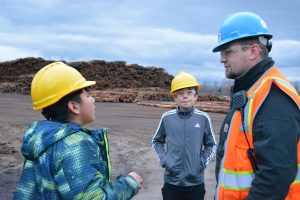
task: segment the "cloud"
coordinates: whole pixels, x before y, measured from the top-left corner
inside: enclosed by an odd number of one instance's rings
[[[300,52],[300,41],[294,40],[275,40],[273,43],[273,47],[271,52],[270,55],[275,61],[275,66],[276,66],[292,81],[300,81],[300,72],[299,68],[300,68],[299,64]]]
[[[292,40],[275,40],[273,43],[273,47],[271,52],[270,55],[274,57],[279,65],[282,65],[282,67],[295,66],[299,65],[300,51],[300,41]]]
[[[290,66],[287,68],[281,68],[279,67],[282,73],[289,78],[290,81],[294,82],[298,81],[298,82],[300,81],[299,76],[300,78],[299,66]]]
[[[0,45],[0,61],[4,61],[11,60],[18,58],[29,57],[43,57],[41,53],[42,52],[34,51],[33,51],[29,49],[15,48],[16,47],[6,46]]]
[[[160,1],[118,0],[113,1],[103,0],[72,1],[60,0],[47,0],[42,2],[31,0],[17,0],[13,1],[3,0],[0,10],[0,42],[2,55],[0,59],[14,59],[27,56],[39,56],[44,58],[71,61],[81,60],[85,61],[97,59],[110,61],[123,60],[130,64],[139,64],[145,66],[163,67],[170,73],[174,75],[182,70],[192,73],[200,80],[224,80],[224,67],[219,61],[219,54],[210,52],[217,42],[217,31],[225,15],[230,13],[247,9],[262,15],[265,19],[275,38],[271,55],[280,69],[284,69],[290,76],[300,79],[300,75],[297,71],[299,52],[299,27],[295,26],[299,21],[297,6],[299,2],[293,1],[268,4],[269,2],[255,0],[241,3],[237,0],[233,0],[231,4],[216,0],[205,3],[194,0],[184,3],[177,1],[166,0]],[[277,6],[284,8],[279,16]],[[219,13],[214,16],[210,13]],[[257,2],[261,6],[255,6]]]

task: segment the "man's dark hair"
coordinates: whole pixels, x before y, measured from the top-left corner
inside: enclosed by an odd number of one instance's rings
[[[73,101],[79,103],[79,105],[82,101],[80,97],[80,95],[83,91],[83,89],[81,89],[76,91],[75,91],[65,96],[57,102],[56,103],[45,108],[42,111],[43,116],[48,120],[57,121],[67,121],[69,118],[69,114],[68,103],[69,101]]]
[[[247,38],[239,40],[236,42],[242,45],[250,45],[257,44],[259,45],[261,50],[260,51],[260,57],[263,59],[267,58],[268,56],[269,51],[266,46],[267,45],[262,44],[259,39],[258,37],[249,37],[251,38]]]

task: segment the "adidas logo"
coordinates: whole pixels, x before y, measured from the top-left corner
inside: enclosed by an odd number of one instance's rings
[[[195,126],[196,128],[200,128],[200,126],[198,122]]]

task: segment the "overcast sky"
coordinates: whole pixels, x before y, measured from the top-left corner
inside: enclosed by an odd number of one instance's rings
[[[135,64],[165,68],[167,72],[173,75],[183,70],[194,74],[200,82],[209,81],[219,81],[224,79],[224,67],[219,61],[219,53],[212,53],[211,51],[217,43],[218,30],[225,16],[238,11],[250,11],[259,14],[266,22],[270,31],[273,35],[273,48],[271,54],[277,66],[293,81],[300,81],[300,0],[277,1],[271,0],[253,0],[249,1],[237,0],[212,0],[206,1],[202,0],[40,0],[1,0],[0,13],[0,61],[6,61],[27,57],[41,57],[48,60],[83,61],[97,60],[116,61],[125,61],[129,64]]]

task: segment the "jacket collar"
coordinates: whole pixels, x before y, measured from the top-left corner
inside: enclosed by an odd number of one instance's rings
[[[188,118],[195,109],[193,106],[190,110],[189,110],[185,112],[181,111],[178,106],[177,108],[177,115],[178,113],[179,117],[184,118]]]
[[[248,90],[264,73],[265,72],[274,65],[274,62],[271,57],[269,57],[265,59],[258,63],[253,67],[245,74],[242,77],[235,79],[233,87],[233,93],[237,92],[241,90]]]

